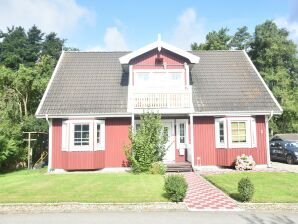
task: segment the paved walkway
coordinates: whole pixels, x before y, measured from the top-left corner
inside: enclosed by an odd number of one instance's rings
[[[188,188],[186,197],[185,197],[184,201],[187,207],[191,211],[238,211],[243,210],[238,207],[236,202],[206,180],[202,176],[196,175],[193,171],[188,173],[183,173],[186,179],[188,184]]]

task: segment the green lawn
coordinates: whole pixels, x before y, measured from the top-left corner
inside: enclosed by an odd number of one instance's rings
[[[209,175],[204,177],[216,186],[221,189],[235,199],[239,199],[239,195],[237,189],[238,185],[238,181],[243,177],[249,177],[253,183],[255,187],[255,193],[252,202],[270,202],[291,203],[298,202],[298,174],[290,173],[277,173],[273,172],[253,173],[247,173],[244,172],[240,173],[236,173],[213,175]]]
[[[27,202],[113,202],[155,202],[168,201],[165,197],[163,188],[164,180],[162,176],[146,174],[136,175],[128,173],[92,173],[84,174],[80,173],[60,174],[53,174],[49,175],[45,173],[45,169],[41,170],[36,170],[28,171],[24,170],[5,174],[0,174],[0,203]]]

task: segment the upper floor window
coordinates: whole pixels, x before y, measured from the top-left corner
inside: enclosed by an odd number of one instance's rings
[[[185,74],[184,70],[179,69],[175,70],[175,69],[168,70],[160,69],[162,70],[156,69],[154,70],[136,70],[134,73],[134,86],[137,88],[170,88],[174,87],[177,88],[181,87],[180,88],[184,87],[185,83],[185,81],[184,74]]]

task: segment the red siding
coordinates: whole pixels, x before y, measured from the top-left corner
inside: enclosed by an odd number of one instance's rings
[[[194,117],[194,135],[195,165],[200,165],[200,161],[196,158],[201,157],[201,165],[211,165],[228,166],[232,166],[236,157],[241,154],[252,155],[257,164],[266,164],[266,140],[265,117],[263,116],[256,116],[257,140],[257,148],[247,148],[215,149],[215,132],[214,117]]]
[[[142,55],[132,60],[131,63],[133,65],[133,69],[162,69],[163,67],[162,65],[156,66],[155,65],[155,59],[158,58],[163,58],[163,62],[167,64],[168,68],[175,69],[179,69],[184,68],[184,62],[187,62],[182,57],[175,54],[166,50],[162,49],[160,52],[157,50],[153,50]]]
[[[129,129],[131,125],[131,122],[130,118],[108,118],[110,119],[106,119],[105,126],[106,124],[106,132],[105,134],[106,140],[105,161],[105,167],[120,167],[127,166],[127,162],[124,151],[124,145],[128,144],[129,142],[128,136],[129,132]]]
[[[62,144],[62,119],[53,119],[52,134],[53,134],[52,141],[52,168],[56,169],[75,170],[85,170],[98,169],[106,167],[122,167],[125,163],[125,156],[123,150],[123,145],[128,142],[128,132],[130,124],[130,120],[127,118],[115,118],[111,119],[107,119],[105,125],[106,128],[105,133],[105,150],[101,151],[77,152],[66,152],[61,150]]]

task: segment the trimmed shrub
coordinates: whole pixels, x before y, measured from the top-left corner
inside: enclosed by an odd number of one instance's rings
[[[185,176],[183,176],[179,174],[175,174],[173,175],[169,175],[165,177],[165,186],[164,186],[168,199],[172,201],[173,202],[181,202],[185,198],[187,189],[188,186],[184,177]]]
[[[242,178],[238,183],[238,191],[241,197],[242,201],[246,202],[251,201],[252,198],[255,191],[254,185],[248,177],[244,178]]]
[[[244,154],[240,155],[242,156],[237,156],[235,163],[235,169],[241,171],[248,170],[252,170],[254,169],[256,164],[255,161],[254,161],[252,156],[248,156]]]
[[[161,162],[154,162],[153,164],[152,162],[150,169],[149,168],[149,173],[153,174],[157,174],[164,175],[166,171],[166,166]]]

